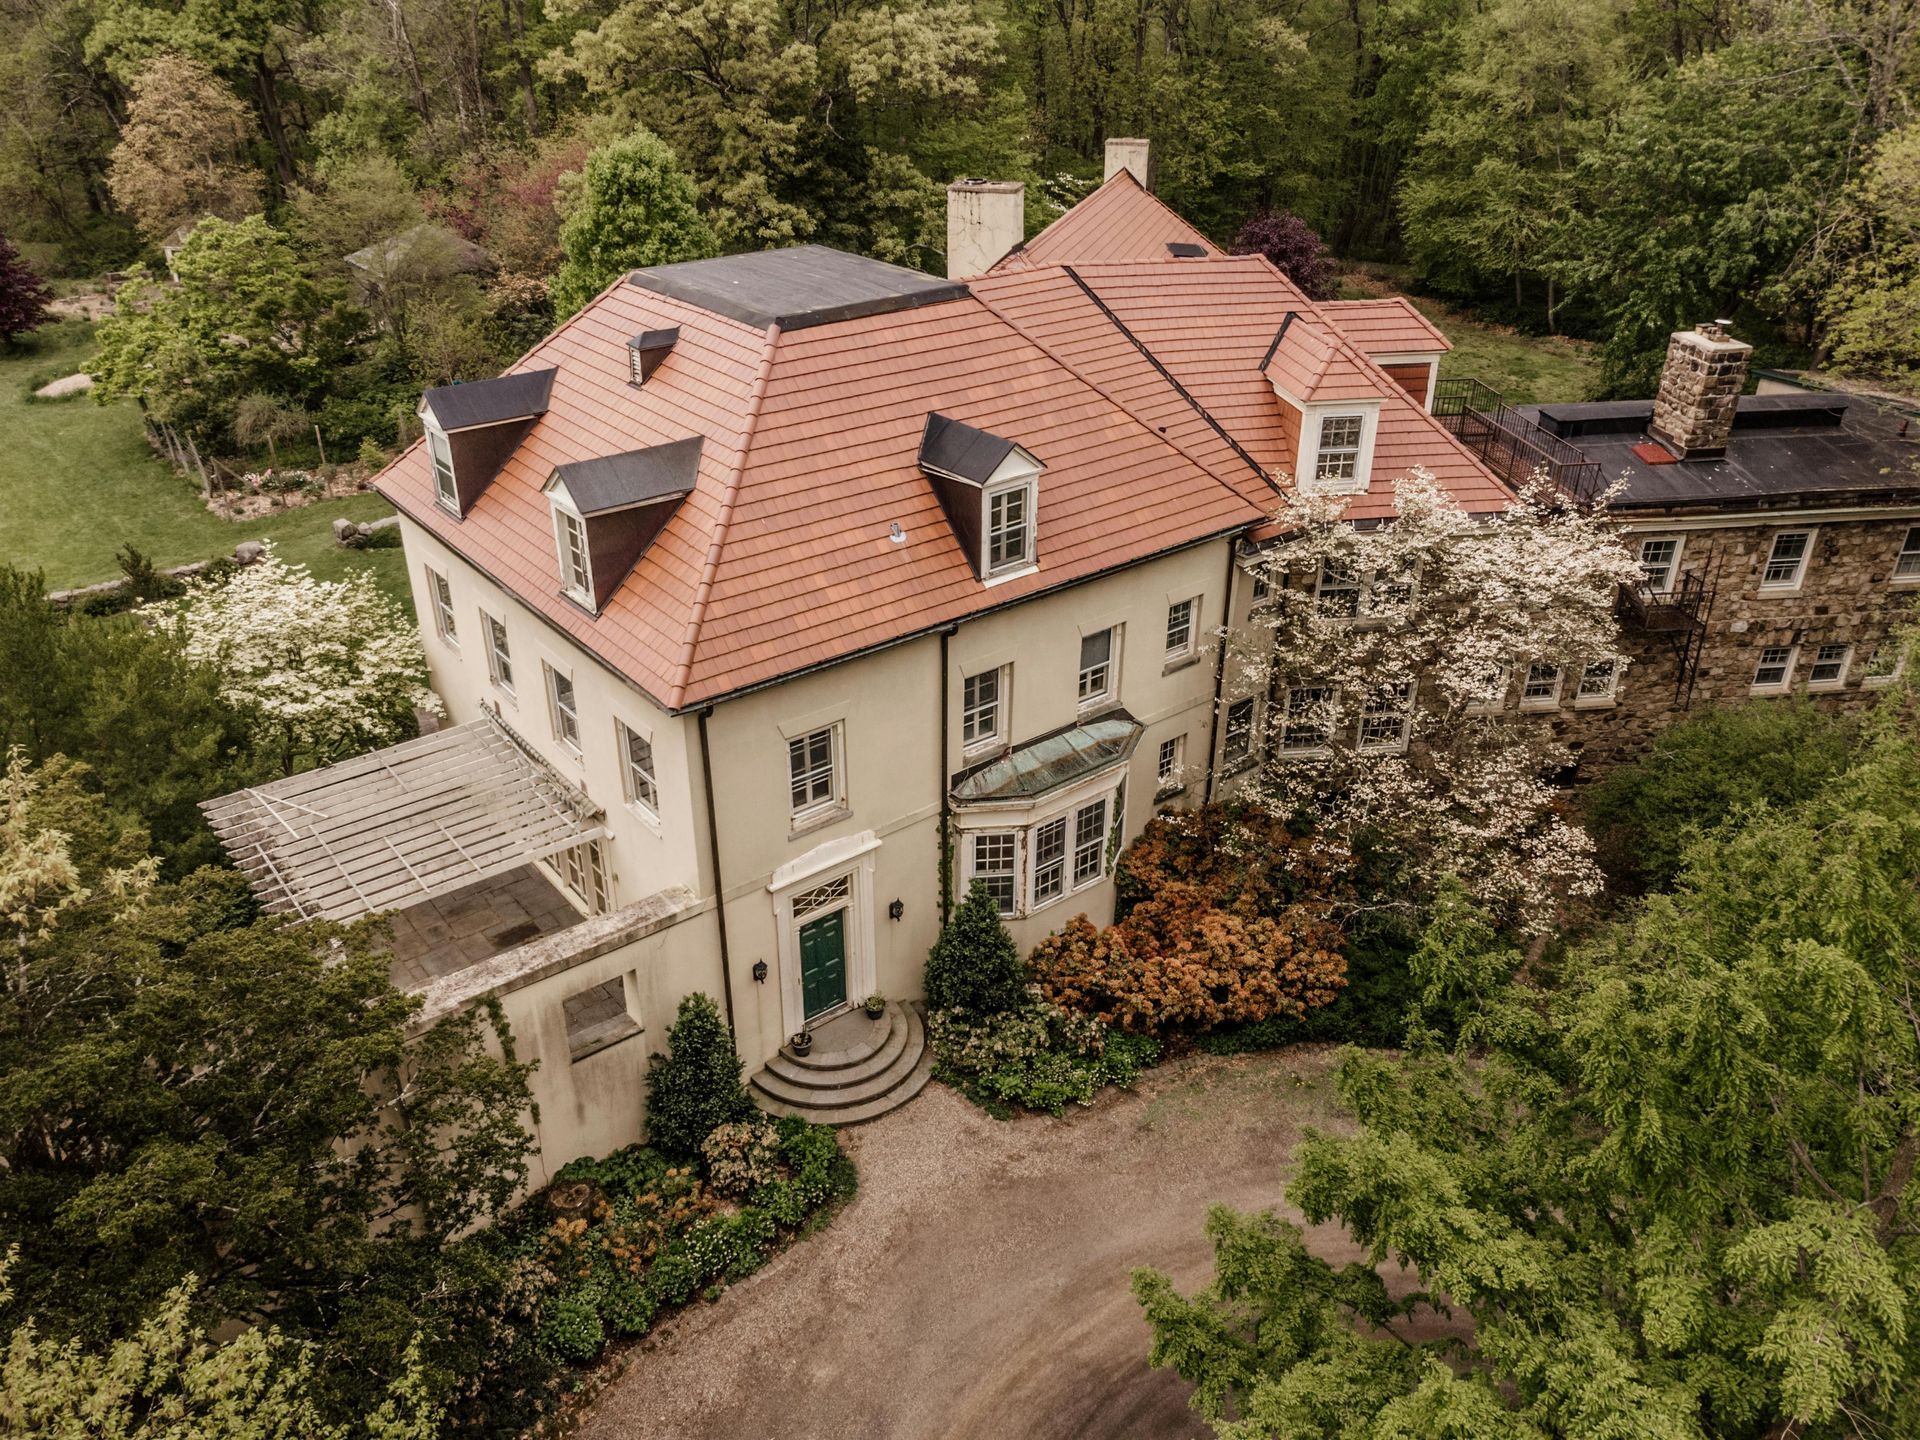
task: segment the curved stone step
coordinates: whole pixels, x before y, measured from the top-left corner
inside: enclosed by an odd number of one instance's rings
[[[897,1007],[890,1007],[887,1029],[882,1043],[854,1063],[829,1067],[817,1067],[811,1063],[811,1057],[800,1060],[783,1050],[767,1063],[766,1072],[801,1088],[830,1088],[857,1083],[881,1073],[893,1065],[907,1045],[911,1036],[910,1022]]]
[[[878,1098],[860,1105],[843,1109],[821,1110],[791,1105],[765,1098],[761,1100],[762,1108],[773,1115],[796,1115],[815,1123],[844,1128],[870,1121],[891,1112],[910,1101],[924,1089],[932,1075],[934,1057],[931,1047],[927,1047],[900,1085]]]
[[[837,1124],[839,1115],[889,1097],[915,1075],[929,1055],[923,1024],[916,1010],[906,1010],[907,1030],[905,1045],[885,1069],[849,1084],[799,1084],[763,1069],[752,1078],[751,1087],[761,1095],[811,1119]]]
[[[835,1017],[822,1028],[834,1030],[850,1024],[867,1027],[861,1039],[852,1044],[830,1049],[815,1048],[804,1058],[795,1056],[788,1045],[781,1046],[777,1057],[793,1066],[816,1070],[833,1070],[859,1065],[886,1044],[901,1006],[896,1002],[890,1002],[880,1018],[871,1020],[858,1010]]]

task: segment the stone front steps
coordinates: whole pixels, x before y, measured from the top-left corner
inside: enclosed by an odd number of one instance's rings
[[[843,1127],[871,1120],[905,1103],[922,1089],[931,1075],[934,1056],[926,1041],[924,1022],[918,1005],[890,1002],[880,1019],[870,1019],[861,1011],[843,1015],[817,1030],[813,1048],[807,1057],[795,1057],[787,1046],[749,1081],[754,1100],[769,1114],[798,1116],[816,1123]]]

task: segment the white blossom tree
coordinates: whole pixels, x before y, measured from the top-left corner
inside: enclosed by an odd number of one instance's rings
[[[252,719],[260,743],[277,751],[287,774],[304,760],[325,763],[402,739],[414,732],[416,707],[440,713],[440,701],[423,683],[426,659],[414,624],[380,596],[365,571],[340,581],[319,581],[303,566],[285,564],[269,546],[263,559],[225,579],[194,582],[185,596],[158,609],[157,625],[179,635],[190,658],[217,666],[224,698]]]
[[[1596,892],[1601,880],[1587,833],[1561,816],[1549,777],[1571,759],[1542,719],[1515,706],[1522,689],[1611,690],[1621,670],[1614,613],[1616,588],[1640,575],[1603,509],[1570,506],[1546,489],[1529,489],[1498,514],[1471,517],[1422,469],[1396,482],[1397,520],[1371,525],[1345,519],[1346,498],[1297,495],[1278,516],[1289,538],[1247,564],[1269,589],[1252,637],[1235,637],[1243,684],[1269,695],[1265,765],[1247,788],[1249,799],[1288,818],[1304,818],[1342,848],[1369,841],[1393,855],[1420,889],[1455,873],[1478,899],[1530,928],[1548,924],[1558,897]]]

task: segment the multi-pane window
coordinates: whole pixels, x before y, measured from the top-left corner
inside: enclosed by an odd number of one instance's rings
[[[962,688],[962,738],[964,747],[971,748],[993,742],[1002,736],[1003,692],[1004,667],[964,677]]]
[[[1364,416],[1356,415],[1330,415],[1322,418],[1315,470],[1316,482],[1349,487],[1356,481],[1364,422]]]
[[[1296,753],[1321,750],[1327,746],[1331,738],[1334,689],[1326,685],[1301,685],[1287,688],[1279,747],[1283,752]]]
[[[482,610],[481,614],[483,635],[485,639],[489,672],[492,683],[509,695],[513,694],[513,672],[507,632],[503,622]]]
[[[1783,532],[1775,536],[1761,579],[1762,588],[1785,589],[1797,588],[1803,576],[1810,548],[1811,532]]]
[[[1251,594],[1251,600],[1255,603],[1265,601],[1270,595],[1270,585],[1265,573],[1261,572],[1255,574],[1252,579]]]
[[[435,427],[427,427],[426,436],[434,475],[437,500],[446,508],[458,512],[459,504],[450,445],[447,435]]]
[[[1862,684],[1870,686],[1883,686],[1891,683],[1899,676],[1904,665],[1904,659],[1900,645],[1892,640],[1879,645],[1869,656],[1862,669]]]
[[[1402,681],[1369,697],[1361,712],[1358,728],[1358,748],[1364,751],[1397,751],[1405,748],[1412,700],[1412,683]]]
[[[1015,914],[1017,891],[1016,854],[1015,835],[1011,832],[977,832],[970,836],[969,870],[972,879],[985,884],[1001,915]]]
[[[1030,486],[1021,485],[1013,488],[992,492],[987,496],[987,573],[994,574],[1025,565],[1032,559],[1031,492]]]
[[[1557,665],[1536,662],[1529,665],[1522,687],[1521,702],[1523,708],[1552,708],[1558,705],[1562,681],[1562,671]]]
[[[1033,894],[1036,907],[1061,896],[1066,890],[1066,870],[1068,817],[1062,816],[1036,828],[1033,834]]]
[[[1783,689],[1788,686],[1793,665],[1794,651],[1792,646],[1769,646],[1761,649],[1752,682],[1752,689]]]
[[[1255,701],[1250,698],[1234,702],[1228,706],[1225,716],[1222,745],[1222,763],[1225,768],[1231,769],[1244,763],[1251,758],[1254,739],[1255,713]]]
[[[592,605],[592,577],[585,525],[579,517],[556,506],[553,511],[560,571],[564,589],[583,604]]]
[[[1166,630],[1166,655],[1168,659],[1185,657],[1194,651],[1198,598],[1189,598],[1172,604],[1168,608]]]
[[[1905,533],[1893,572],[1894,579],[1920,578],[1920,525],[1908,529]]]
[[[1404,607],[1412,601],[1415,575],[1409,569],[1392,572],[1371,571],[1362,572],[1326,560],[1322,565],[1315,586],[1315,607],[1318,614],[1336,619],[1376,616]]]
[[[1638,559],[1648,589],[1657,593],[1668,591],[1673,584],[1680,542],[1677,537],[1644,538],[1640,543]]]
[[[1490,667],[1475,687],[1465,707],[1467,714],[1486,714],[1495,712],[1504,707],[1511,679],[1512,669],[1509,665],[1502,664]]]
[[[576,690],[571,678],[549,666],[546,670],[550,705],[550,717],[554,736],[576,751],[580,749],[580,729]]]
[[[1168,738],[1160,742],[1156,760],[1156,779],[1158,784],[1164,787],[1178,782],[1183,763],[1185,735]]]
[[[1081,640],[1077,689],[1079,703],[1084,705],[1107,699],[1112,693],[1115,630],[1111,628],[1083,636]]]
[[[583,904],[589,913],[599,913],[607,909],[608,889],[604,853],[601,841],[595,840],[559,852],[559,868],[564,884]]]
[[[658,815],[659,797],[654,758],[650,740],[620,723],[618,727],[625,796],[628,801],[641,807],[651,814]]]
[[[1078,809],[1074,818],[1073,883],[1076,888],[1101,877],[1104,871],[1104,858],[1107,834],[1107,802],[1104,797]]]
[[[836,803],[838,796],[836,768],[836,729],[827,727],[789,741],[790,809],[796,817],[814,812]]]
[[[1817,649],[1809,672],[1808,681],[1810,686],[1837,687],[1845,683],[1852,646],[1840,643],[1821,644]]]
[[[450,585],[446,576],[428,567],[427,574],[437,634],[444,640],[458,646],[457,628]]]
[[[1576,700],[1593,701],[1606,700],[1614,698],[1618,680],[1619,662],[1614,657],[1588,663],[1584,668],[1576,692]]]

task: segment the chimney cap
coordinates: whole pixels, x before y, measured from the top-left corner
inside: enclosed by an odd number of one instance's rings
[[[949,192],[974,192],[998,194],[1018,194],[1024,192],[1025,184],[1019,181],[1001,181],[970,177],[962,177],[951,182],[948,187]]]

